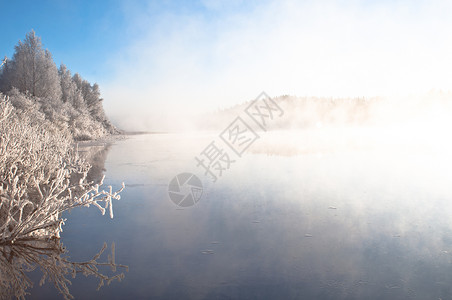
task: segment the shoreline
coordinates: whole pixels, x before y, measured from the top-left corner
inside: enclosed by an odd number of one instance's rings
[[[127,138],[127,134],[121,133],[119,134],[113,134],[101,137],[96,139],[83,141],[74,141],[74,146],[78,147],[79,148],[92,147],[96,147],[100,146],[104,147],[113,143],[119,140],[123,140]]]
[[[89,147],[106,146],[112,144],[117,141],[126,139],[130,136],[142,135],[157,134],[166,134],[169,132],[163,132],[143,131],[124,131],[118,134],[112,134],[97,138],[97,139],[90,140],[74,141],[74,145],[79,147],[80,148]]]

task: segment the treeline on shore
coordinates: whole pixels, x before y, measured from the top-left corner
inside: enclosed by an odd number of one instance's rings
[[[92,84],[85,80],[76,72],[73,76],[70,70],[62,63],[58,69],[54,62],[50,51],[43,48],[41,38],[32,31],[27,33],[25,39],[15,46],[15,51],[11,59],[5,58],[0,71],[0,92],[9,98],[10,102],[15,109],[30,116],[36,122],[40,122],[43,126],[49,126],[50,131],[52,126],[59,131],[66,134],[73,140],[90,140],[110,134],[116,134],[120,132],[108,119],[104,111],[99,87],[96,83]]]

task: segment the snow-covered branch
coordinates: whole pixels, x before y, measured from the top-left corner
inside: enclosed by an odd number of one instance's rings
[[[59,237],[64,221],[61,216],[64,211],[77,207],[95,205],[104,215],[107,210],[113,218],[112,199],[120,199],[120,193],[124,186],[115,191],[110,186],[107,191],[101,189],[104,180],[95,185],[87,180],[87,174],[90,168],[89,164],[80,158],[73,146],[71,138],[55,130],[53,124],[45,120],[35,124],[28,112],[14,109],[7,99],[0,100],[0,243],[13,243],[31,236]]]

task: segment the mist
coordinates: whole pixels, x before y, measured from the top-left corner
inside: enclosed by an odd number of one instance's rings
[[[445,32],[452,24],[446,13],[451,5],[446,1],[426,1],[368,2],[354,1],[346,3],[331,1],[322,2],[270,1],[244,3],[240,1],[229,3],[218,1],[203,1],[198,10],[166,8],[153,4],[123,3],[131,41],[108,57],[108,62],[113,66],[111,74],[101,82],[103,96],[108,99],[107,112],[117,125],[129,130],[169,130],[184,126],[181,119],[183,115],[193,119],[200,112],[206,113],[251,100],[263,91],[273,97],[284,95],[327,97],[392,97],[396,107],[400,97],[421,96],[433,89],[449,91],[452,77],[451,37]]]
[[[12,56],[0,61],[0,279],[0,298],[54,299],[59,292],[64,298],[109,299],[452,299],[452,224],[451,179],[452,77],[452,4],[448,1],[313,1],[272,0],[120,1],[111,2],[39,3],[23,14],[22,2],[5,2],[5,35],[15,36],[21,26],[38,26],[17,43]],[[107,243],[113,246],[105,261],[101,257]],[[98,289],[91,285],[94,278],[100,279]],[[76,277],[80,272],[92,278]],[[72,63],[84,60],[78,68]]]

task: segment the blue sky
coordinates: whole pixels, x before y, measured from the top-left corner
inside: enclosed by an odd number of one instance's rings
[[[446,0],[342,1],[306,1],[284,0],[248,1],[236,0],[161,1],[6,1],[1,5],[3,26],[0,41],[0,55],[12,56],[14,44],[33,28],[52,53],[57,64],[63,62],[74,72],[78,72],[90,82],[99,82],[107,113],[121,126],[133,129],[158,129],[182,120],[182,116],[202,110],[207,111],[226,107],[252,99],[263,91],[272,96],[286,94],[304,96],[349,96],[402,95],[425,93],[432,89],[452,90],[452,3]]]
[[[112,49],[119,48],[124,41],[122,29],[125,24],[119,1],[109,1],[108,7],[101,1],[55,1],[5,1],[2,5],[2,22],[9,25],[3,27],[0,43],[1,54],[11,57],[18,40],[23,39],[26,33],[32,29],[41,37],[45,47],[50,50],[58,66],[62,61],[71,69],[78,72],[92,80],[102,76],[104,59],[106,54],[110,53]]]
[[[181,15],[201,16],[206,19],[215,18],[224,13],[231,12],[230,8],[245,9],[254,2],[250,1],[240,7],[232,5],[223,11],[215,10],[209,10],[207,6],[198,1],[125,1],[117,0],[103,1],[81,0],[72,1],[66,0],[45,0],[41,1],[25,0],[18,1],[4,1],[1,6],[3,24],[7,24],[2,30],[0,42],[1,56],[13,57],[14,47],[18,41],[24,39],[26,33],[33,29],[41,37],[45,47],[50,50],[57,65],[64,63],[72,70],[79,73],[93,81],[104,80],[110,76],[111,66],[108,61],[135,40],[139,39],[140,34],[146,34],[147,30],[151,29],[153,19],[168,15],[176,16]],[[138,28],[134,22],[134,15],[139,15],[143,18],[145,13],[147,27]]]

